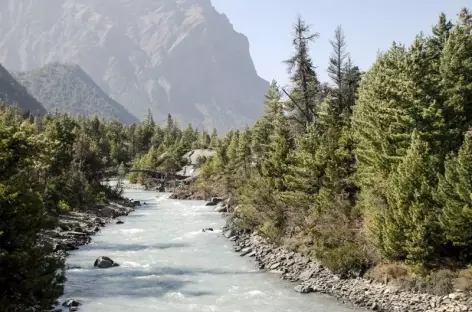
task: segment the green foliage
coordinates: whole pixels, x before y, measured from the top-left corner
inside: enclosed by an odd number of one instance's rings
[[[28,120],[22,121],[22,118],[15,118],[13,122],[2,118],[0,113],[0,254],[0,281],[3,286],[0,292],[0,311],[15,311],[26,310],[31,307],[39,309],[48,309],[50,305],[62,292],[63,280],[63,262],[50,256],[53,247],[39,245],[39,235],[41,231],[50,227],[53,220],[48,217],[42,194],[44,190],[44,184],[43,180],[47,172],[49,159],[47,145],[42,135],[38,133],[36,126]],[[6,111],[17,117],[22,116],[19,111],[4,108],[0,112]]]
[[[472,133],[467,131],[464,142],[457,155],[452,155],[446,160],[445,167],[445,173],[439,177],[438,191],[437,195],[443,206],[443,210],[440,219],[442,229],[446,240],[459,249],[460,257],[469,262],[472,257],[472,205],[471,201],[472,197]]]
[[[377,212],[377,223],[374,231],[376,236],[380,238],[379,247],[389,259],[400,260],[406,260],[414,264],[428,264],[437,253],[440,242],[440,233],[437,219],[438,213],[438,207],[433,198],[434,189],[437,182],[436,176],[433,171],[434,162],[427,144],[419,138],[418,134],[414,131],[411,145],[404,159],[395,172],[390,175],[387,194],[388,210]]]
[[[237,217],[245,228],[255,229],[276,242],[288,241],[299,250],[320,260],[323,264],[342,275],[361,274],[380,261],[395,262],[408,266],[409,273],[419,274],[422,278],[412,280],[403,275],[406,284],[412,282],[415,288],[437,293],[444,293],[451,289],[451,277],[440,268],[468,265],[472,258],[472,244],[470,203],[472,191],[472,144],[469,135],[463,136],[472,124],[471,106],[472,92],[472,18],[467,10],[462,10],[455,26],[441,15],[430,36],[418,35],[410,46],[395,44],[387,51],[381,53],[369,71],[364,74],[354,65],[346,50],[346,40],[339,26],[331,43],[333,48],[328,69],[333,85],[319,84],[309,53],[309,43],[317,37],[300,17],[295,25],[294,47],[296,54],[287,62],[291,75],[292,89],[283,100],[275,81],[266,94],[265,113],[252,128],[243,132],[231,131],[219,143],[216,156],[204,165],[202,178],[220,182],[226,190],[236,191]],[[438,273],[425,277],[430,270]],[[444,284],[439,281],[439,276],[444,276]]]

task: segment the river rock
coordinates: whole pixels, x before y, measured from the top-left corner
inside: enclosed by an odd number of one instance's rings
[[[117,224],[124,224],[124,222],[120,220],[115,223]]]
[[[103,268],[107,268],[119,266],[119,264],[115,262],[111,259],[110,258],[105,256],[100,256],[102,257],[97,258],[94,264],[94,267]]]
[[[217,205],[217,206],[214,210],[215,212],[222,213],[226,213],[228,211],[226,206],[224,205]]]
[[[252,252],[252,249],[249,247],[242,249],[241,252],[240,256],[242,257],[247,255]]]
[[[201,230],[203,231],[201,232],[214,231],[214,229],[212,228],[206,228]]]
[[[62,306],[67,307],[77,307],[81,305],[82,304],[78,301],[71,299],[67,300],[62,304]]]
[[[294,287],[294,290],[300,293],[309,293],[313,292],[313,288],[311,286],[307,285],[299,285]]]
[[[229,230],[225,231],[223,235],[227,238],[230,238],[235,236],[236,234],[234,230],[232,229],[227,229]]]
[[[299,277],[299,280],[303,281],[307,281],[308,280],[312,277],[315,272],[315,271],[310,269],[308,270],[307,270],[301,273]]]

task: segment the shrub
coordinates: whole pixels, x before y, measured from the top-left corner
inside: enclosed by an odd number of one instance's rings
[[[69,204],[65,201],[63,200],[61,200],[59,201],[57,207],[58,205],[59,212],[64,212],[62,213],[69,212],[72,210],[72,209]]]
[[[386,284],[393,281],[397,281],[401,279],[401,278],[405,278],[409,275],[408,271],[408,267],[404,264],[400,263],[389,263],[385,264],[380,264],[375,267],[368,273],[368,277],[369,277],[375,280]]]
[[[440,296],[444,296],[454,292],[455,288],[455,282],[457,278],[457,273],[447,269],[443,269],[432,273],[428,276],[419,280],[418,284],[417,291],[425,293],[428,293]]]
[[[470,292],[472,291],[472,266],[469,266],[469,267],[463,270],[459,271],[458,276],[456,280],[456,284],[459,289],[463,291]]]
[[[360,246],[354,242],[347,242],[345,243],[333,248],[325,249],[322,251],[317,251],[316,254],[321,263],[335,273],[339,274],[342,277],[347,277],[355,275],[358,276],[363,274],[370,264],[369,258]]]

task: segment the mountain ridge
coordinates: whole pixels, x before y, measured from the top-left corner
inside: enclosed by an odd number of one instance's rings
[[[20,84],[8,70],[0,64],[0,100],[8,105],[16,105],[24,111],[32,114],[33,115],[42,115],[46,114],[46,110],[40,102],[30,94],[24,86]]]
[[[130,113],[122,106],[107,95],[79,65],[75,64],[64,64],[55,62],[46,65],[38,69],[26,72],[18,72],[14,74],[18,82],[22,83],[29,92],[42,102],[46,109],[51,113],[57,111],[61,113],[69,113],[72,115],[96,115],[111,120],[117,120],[125,124],[131,124],[139,122],[137,118]]]
[[[9,9],[0,14],[0,60],[13,70],[31,70],[51,62],[72,63],[79,64],[110,97],[121,104],[137,117],[143,119],[150,108],[156,119],[164,121],[169,112],[181,123],[191,122],[196,127],[210,129],[215,127],[220,131],[251,124],[262,114],[264,95],[269,85],[267,81],[259,77],[249,52],[249,42],[246,36],[235,31],[226,15],[217,12],[209,0],[154,0],[122,1],[102,0],[52,0],[46,9],[38,0],[7,0]]]

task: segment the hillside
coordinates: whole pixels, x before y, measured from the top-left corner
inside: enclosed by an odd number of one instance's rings
[[[25,86],[30,93],[43,103],[46,109],[50,112],[65,112],[75,115],[97,115],[112,120],[117,120],[127,124],[137,123],[138,119],[130,113],[118,103],[112,99],[100,89],[88,75],[78,65],[69,65],[56,63],[52,63],[35,70],[15,74],[17,80]]]
[[[8,104],[13,104],[17,105],[25,111],[29,111],[31,113],[35,115],[43,115],[47,112],[42,105],[35,98],[31,96],[25,88],[13,78],[11,74],[0,64],[0,101],[4,101]]]
[[[142,0],[138,1],[124,0],[53,0],[48,7],[38,0],[5,0],[5,10],[0,15],[0,59],[9,69],[17,71],[28,71],[52,62],[79,64],[105,92],[142,120],[150,107],[157,121],[164,121],[169,112],[183,124],[190,122],[197,127],[211,129],[215,127],[221,131],[253,123],[262,113],[264,96],[269,83],[258,76],[249,52],[249,42],[245,36],[236,32],[226,16],[217,12],[209,0]]]

